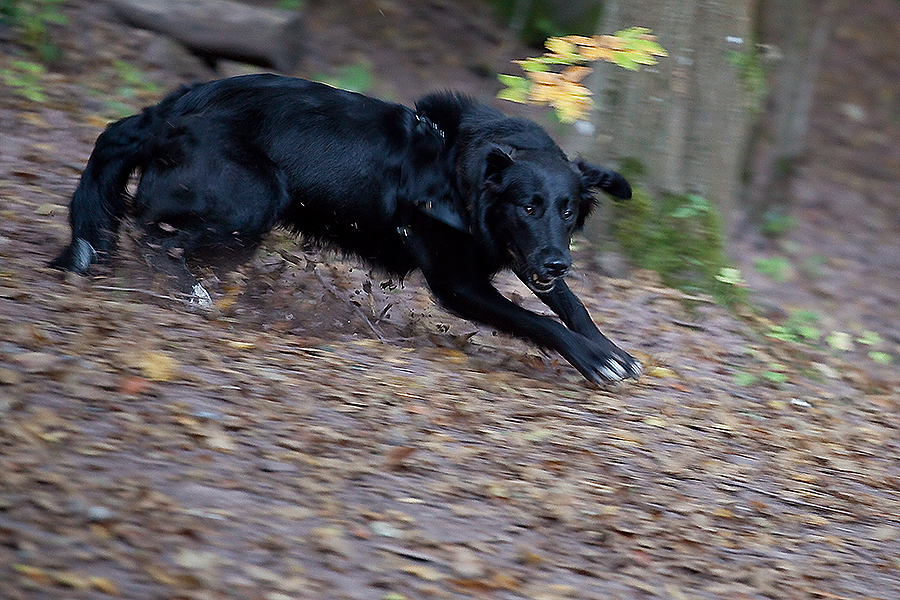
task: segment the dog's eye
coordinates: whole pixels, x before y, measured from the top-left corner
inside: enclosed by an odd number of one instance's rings
[[[564,220],[568,221],[569,220],[574,216],[574,211],[570,209],[568,209],[563,212],[563,216]]]
[[[535,213],[535,209],[533,205],[524,205],[523,209],[526,215],[532,215]]]

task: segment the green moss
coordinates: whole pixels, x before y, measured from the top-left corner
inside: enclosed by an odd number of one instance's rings
[[[635,187],[632,200],[615,204],[613,230],[615,236],[631,260],[639,266],[658,272],[664,283],[691,293],[704,293],[712,295],[717,301],[732,306],[743,301],[744,294],[725,255],[722,226],[718,211],[712,204],[702,197],[692,194],[684,195],[666,194],[656,202],[642,187]]]
[[[542,0],[535,0],[530,3],[520,37],[522,42],[535,47],[543,47],[545,40],[550,37],[560,36],[573,34],[590,35],[594,33],[602,8],[602,3],[587,3],[586,8],[568,19],[560,19],[554,15],[552,3]],[[502,18],[507,20],[511,19],[516,9],[516,5],[519,0],[489,0],[489,3],[496,7]]]
[[[768,92],[767,71],[761,58],[758,44],[751,44],[749,50],[741,52],[733,51],[728,54],[728,61],[737,68],[737,73],[746,94],[747,107],[755,114],[762,110]]]

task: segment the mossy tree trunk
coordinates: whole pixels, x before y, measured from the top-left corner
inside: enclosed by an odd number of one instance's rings
[[[696,194],[715,204],[727,217],[733,212],[741,183],[741,171],[753,114],[742,56],[754,54],[753,31],[757,0],[606,0],[599,33],[610,33],[629,26],[649,26],[669,55],[656,66],[637,72],[627,71],[609,64],[599,64],[590,83],[598,109],[594,113],[595,134],[574,141],[573,145],[588,158],[598,161],[628,161],[641,167],[644,174],[638,179],[652,196],[664,194]],[[603,219],[596,219],[587,233],[590,238],[601,239],[604,235]]]

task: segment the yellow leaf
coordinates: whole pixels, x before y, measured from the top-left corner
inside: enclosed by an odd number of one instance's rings
[[[658,427],[662,428],[666,426],[666,422],[662,419],[656,416],[649,416],[643,419],[643,421],[646,424],[654,427]]]
[[[21,114],[22,120],[30,124],[43,129],[51,129],[52,127],[48,121],[40,114],[35,112],[25,112]]]
[[[247,342],[235,340],[230,340],[228,343],[229,346],[236,349],[245,350],[249,350],[254,348],[256,346],[251,342]]]
[[[405,572],[427,581],[438,581],[445,578],[445,575],[439,571],[431,567],[424,565],[406,565],[401,567],[401,571]]]
[[[811,514],[807,514],[804,520],[806,524],[819,527],[824,526],[829,524],[829,520],[821,515]]]
[[[13,565],[13,570],[34,581],[42,583],[49,583],[50,579],[48,573],[44,570],[40,568],[22,564]]]
[[[677,376],[675,372],[668,368],[659,366],[654,366],[647,371],[647,375],[654,377],[663,378],[676,378]]]
[[[104,128],[110,123],[109,119],[102,117],[98,115],[91,115],[86,119],[86,123],[91,126],[97,128]]]
[[[584,78],[593,69],[583,66],[572,66],[562,70],[561,76],[566,80],[570,82],[577,82]]]
[[[571,57],[576,54],[576,45],[566,38],[552,37],[546,40],[545,45],[552,55],[564,58]]]
[[[61,586],[76,589],[83,590],[89,588],[90,584],[87,577],[73,571],[64,571],[52,573],[52,577],[55,583]]]
[[[236,302],[237,298],[235,296],[227,295],[224,296],[214,303],[216,308],[221,311],[226,311],[232,307]]]
[[[169,381],[174,378],[177,370],[177,366],[175,361],[171,356],[156,352],[146,352],[141,356],[140,363],[140,367],[144,376],[148,379],[155,381]]]

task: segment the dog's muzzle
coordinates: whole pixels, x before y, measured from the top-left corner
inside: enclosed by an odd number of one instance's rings
[[[546,293],[552,290],[558,277],[555,277],[547,279],[543,278],[536,272],[532,271],[527,277],[523,278],[529,288],[538,293]]]
[[[554,287],[557,279],[564,277],[570,267],[570,263],[562,256],[557,253],[545,251],[534,253],[529,261],[516,247],[510,247],[510,253],[514,262],[513,270],[517,275],[533,292],[541,294],[550,292]]]

